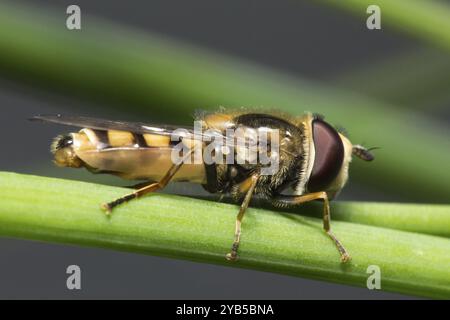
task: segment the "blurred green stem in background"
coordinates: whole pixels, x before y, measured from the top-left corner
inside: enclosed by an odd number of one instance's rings
[[[404,52],[369,64],[358,67],[342,74],[338,74],[331,77],[328,82],[341,88],[357,92],[397,106],[402,106],[406,112],[413,109],[416,111],[431,112],[442,110],[450,105],[450,53],[427,49]]]
[[[118,207],[109,218],[100,209],[100,204],[128,192],[124,189],[81,182],[2,172],[0,176],[0,236],[106,248],[259,270],[365,287],[371,272],[367,272],[369,266],[378,266],[381,271],[381,289],[406,294],[437,298],[450,298],[450,239],[446,238],[345,222],[332,221],[332,229],[353,256],[351,263],[341,265],[338,253],[333,243],[323,231],[321,219],[286,213],[250,208],[244,220],[239,262],[227,262],[224,255],[229,251],[233,238],[234,224],[238,206],[176,196],[154,194]],[[370,205],[354,203],[349,206],[342,204],[346,214],[359,213],[361,206],[366,206],[366,210],[370,210]],[[433,206],[423,213],[431,222],[433,218]],[[401,209],[402,205],[388,205],[385,210],[393,210],[397,206]],[[383,204],[379,204],[375,212],[384,212]]]
[[[369,15],[366,11],[369,5],[378,5],[381,10],[381,24],[382,30],[390,28],[400,31],[414,37],[417,37],[423,40],[450,52],[450,7],[449,3],[445,1],[425,0],[379,0],[375,1],[369,0],[347,0],[343,1],[329,0],[319,0],[321,2],[348,10],[360,18],[362,26],[364,26]]]
[[[450,152],[449,130],[422,116],[355,94],[281,74],[271,70],[167,40],[105,23],[97,23],[91,20],[85,22],[82,31],[67,31],[63,19],[56,19],[61,15],[44,16],[36,12],[0,4],[0,68],[5,76],[72,94],[83,95],[106,104],[142,114],[145,120],[150,122],[157,117],[173,123],[191,123],[190,115],[195,108],[213,109],[220,105],[231,106],[261,106],[280,109],[297,115],[307,110],[324,114],[331,123],[346,126],[353,142],[382,147],[376,153],[376,160],[370,164],[355,160],[351,169],[352,178],[387,192],[408,197],[418,202],[448,202],[450,186]]]

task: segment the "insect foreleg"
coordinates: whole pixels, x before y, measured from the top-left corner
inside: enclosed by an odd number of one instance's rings
[[[277,206],[294,206],[303,203],[315,200],[323,200],[323,227],[325,231],[335,244],[340,253],[342,262],[348,262],[351,258],[346,249],[331,231],[330,220],[330,209],[328,197],[326,192],[322,191],[298,196],[289,196],[279,195],[273,200],[273,204]]]
[[[157,190],[162,189],[166,186],[182,166],[184,162],[187,158],[191,156],[193,149],[190,149],[180,162],[176,164],[173,164],[167,172],[162,178],[159,182],[152,182],[148,184],[143,186],[139,189],[133,192],[108,203],[102,204],[102,209],[108,214],[112,213],[112,209],[121,204],[140,197],[146,194],[153,192]]]
[[[255,174],[250,177],[250,184],[248,188],[244,199],[242,203],[238,214],[236,219],[235,230],[235,238],[231,250],[231,252],[226,255],[226,260],[234,261],[238,259],[237,252],[239,246],[241,233],[241,224],[246,210],[250,202],[254,192],[257,182],[258,182],[259,174]]]

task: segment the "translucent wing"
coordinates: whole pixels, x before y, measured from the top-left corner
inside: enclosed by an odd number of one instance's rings
[[[80,116],[68,116],[59,114],[57,115],[39,115],[29,119],[32,121],[38,121],[47,122],[85,128],[101,130],[117,130],[126,131],[139,134],[154,134],[174,137],[175,138],[185,138],[195,140],[211,141],[213,139],[221,138],[225,146],[236,146],[235,138],[226,137],[220,131],[197,132],[191,127],[170,125],[150,124],[139,122],[133,122],[110,120]],[[242,145],[239,141],[238,145]]]
[[[127,131],[139,134],[149,133],[163,135],[170,135],[177,129],[184,129],[188,132],[193,135],[194,133],[193,129],[189,127],[166,125],[155,125],[138,122],[116,121],[89,117],[77,116],[65,116],[57,114],[59,115],[39,115],[29,119],[32,121],[37,121],[48,122],[72,126],[83,128],[87,128],[101,130],[118,130]]]
[[[231,149],[222,149],[224,146],[232,148],[239,159],[247,162],[256,161],[258,157],[255,151],[262,151],[266,152],[268,148],[273,149],[276,145],[270,145],[260,144],[258,140],[257,129],[244,126],[244,130],[233,132],[230,136],[226,136],[219,130],[196,131],[191,127],[184,127],[169,125],[157,125],[138,122],[117,121],[78,116],[48,115],[38,115],[29,120],[36,121],[48,122],[98,130],[114,130],[125,131],[140,134],[152,134],[157,135],[170,136],[172,141],[186,140],[214,141],[214,146],[216,153],[227,154]],[[249,148],[249,142],[251,139],[253,147],[257,145],[257,149]],[[266,140],[266,143],[272,143]]]

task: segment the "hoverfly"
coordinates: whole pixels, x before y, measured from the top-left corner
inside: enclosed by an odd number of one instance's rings
[[[225,256],[229,260],[236,260],[241,236],[241,221],[254,194],[278,207],[289,207],[315,200],[323,200],[323,228],[335,244],[343,262],[350,261],[350,255],[331,230],[329,201],[339,193],[348,179],[348,169],[353,155],[366,161],[375,159],[369,150],[360,145],[352,145],[348,138],[325,121],[323,117],[308,113],[295,117],[269,112],[261,113],[238,110],[229,112],[200,113],[196,118],[200,123],[203,130],[200,134],[191,127],[182,129],[172,126],[106,120],[84,117],[60,116],[37,116],[32,119],[74,126],[83,128],[78,132],[59,136],[55,138],[51,148],[57,166],[79,168],[83,167],[94,173],[109,173],[127,179],[148,181],[132,192],[101,206],[108,214],[118,205],[163,188],[171,181],[188,181],[201,184],[210,193],[230,194],[235,201],[239,201],[241,205],[236,219],[234,239],[230,252]],[[248,158],[238,162],[242,150],[248,151],[249,143],[237,144],[238,128],[253,135],[263,131],[277,137],[264,147],[271,159],[277,161],[276,170],[268,174],[261,174],[266,166],[258,162],[250,162]],[[212,153],[221,153],[221,157],[235,155],[230,162],[193,161],[173,161],[174,151],[181,145],[185,150],[182,160],[190,159],[197,150],[203,151],[211,145],[212,137],[220,137],[224,143],[220,149],[212,148]],[[256,143],[258,151],[261,144]]]

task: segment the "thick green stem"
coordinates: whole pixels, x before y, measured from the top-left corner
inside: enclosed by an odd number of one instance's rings
[[[224,258],[232,243],[237,206],[183,197],[155,194],[119,207],[109,218],[100,211],[100,204],[123,194],[129,190],[80,182],[0,172],[0,235],[3,236],[109,248],[128,251],[280,273],[365,287],[368,276],[367,269],[369,265],[378,265],[381,270],[381,289],[406,294],[450,299],[450,240],[446,238],[337,221],[331,222],[334,232],[346,246],[353,258],[350,264],[342,265],[339,261],[339,254],[331,241],[322,230],[321,220],[289,213],[275,212],[259,209],[249,209],[244,220],[239,262],[231,263]],[[347,211],[358,211],[358,204],[352,204]]]
[[[450,205],[422,204],[386,203],[372,202],[354,202],[346,201],[344,202],[332,202],[332,220],[339,221],[343,221],[400,230],[446,237],[450,238]],[[288,211],[316,217],[321,217],[322,211],[322,205],[319,203],[312,203]]]

